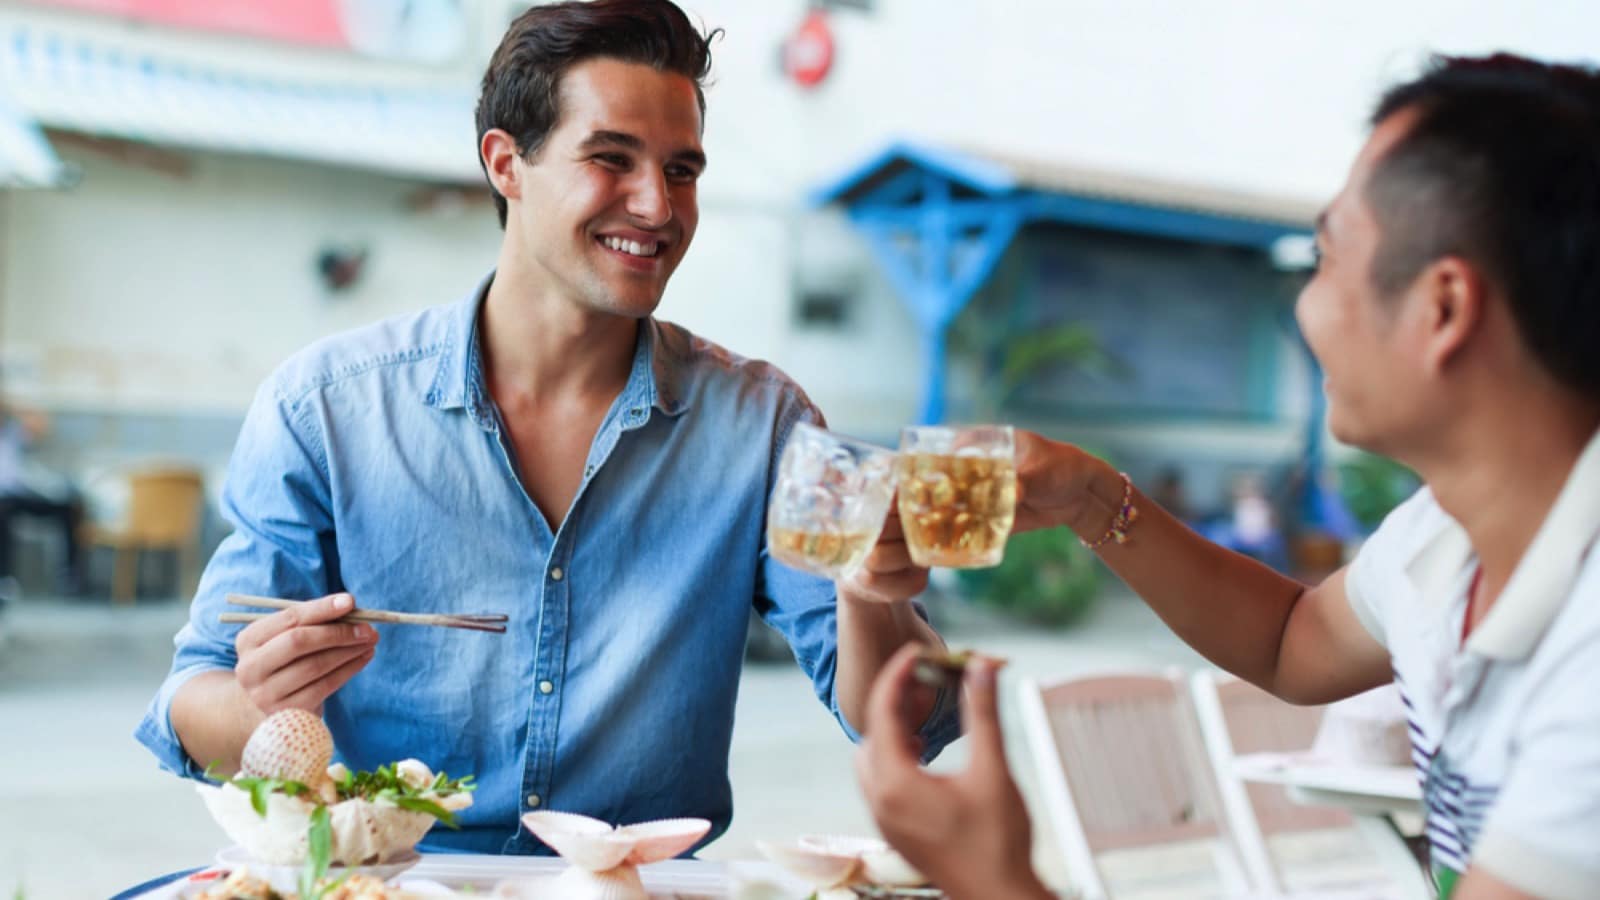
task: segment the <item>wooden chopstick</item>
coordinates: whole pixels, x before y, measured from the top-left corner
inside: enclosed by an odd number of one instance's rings
[[[496,633],[505,633],[508,616],[504,614],[421,614],[357,608],[339,619],[377,623],[419,625],[456,628]],[[303,601],[238,594],[227,594],[226,601],[235,605],[260,608],[285,609]],[[237,623],[255,621],[268,615],[260,613],[221,613],[219,621],[225,623]]]

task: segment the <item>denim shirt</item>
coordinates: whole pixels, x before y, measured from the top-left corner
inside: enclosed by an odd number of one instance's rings
[[[764,541],[765,506],[784,442],[795,422],[821,419],[799,387],[769,364],[744,360],[667,322],[641,321],[631,374],[593,439],[580,491],[554,534],[520,483],[511,447],[486,388],[476,331],[487,282],[468,299],[323,340],[289,359],[258,391],[231,459],[221,505],[233,528],[206,568],[187,625],[176,635],[174,666],[135,733],[168,770],[199,778],[206,762],[189,759],[168,720],[172,696],[195,673],[234,667],[237,626],[217,623],[229,591],[303,599],[348,590],[360,606],[412,612],[505,612],[510,618],[506,634],[382,624],[374,659],[324,705],[339,761],[361,770],[413,756],[454,777],[474,773],[480,786],[457,831],[434,828],[423,848],[493,853],[548,852],[519,826],[519,815],[533,808],[578,812],[616,823],[692,815],[713,821],[707,841],[724,832],[733,812],[727,760],[751,604],[786,638],[819,697],[854,741],[835,696],[836,610],[832,583],[786,568],[768,556]],[[931,756],[959,731],[954,698],[943,698],[922,732]]]

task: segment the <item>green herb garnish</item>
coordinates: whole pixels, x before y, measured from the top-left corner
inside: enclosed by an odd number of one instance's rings
[[[431,815],[450,828],[458,828],[454,814],[436,802],[437,798],[457,793],[470,792],[477,788],[472,775],[452,780],[444,773],[438,773],[431,782],[419,788],[409,784],[398,775],[393,765],[385,765],[372,772],[346,770],[335,783],[338,800],[358,798]],[[307,795],[321,807],[318,795],[302,782],[290,780],[237,775],[227,782],[250,794],[252,809],[265,818],[268,795],[275,792],[291,796]],[[205,771],[205,777],[214,779],[217,763],[212,763]]]
[[[337,887],[348,877],[348,873],[330,883],[323,884],[331,861],[332,832],[329,813],[326,807],[319,805],[312,812],[307,833],[307,857],[299,879],[299,893],[302,900],[320,900]]]

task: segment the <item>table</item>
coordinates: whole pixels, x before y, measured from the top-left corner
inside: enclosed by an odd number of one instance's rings
[[[1293,801],[1309,805],[1337,806],[1363,816],[1422,815],[1421,789],[1415,769],[1406,765],[1377,765],[1343,762],[1302,754],[1260,753],[1239,756],[1234,759],[1234,771],[1242,780],[1284,785]]]
[[[1340,807],[1352,813],[1355,827],[1361,833],[1402,892],[1401,897],[1434,897],[1426,872],[1427,865],[1394,821],[1395,815],[1421,817],[1423,813],[1422,793],[1416,770],[1409,765],[1381,765],[1344,762],[1307,754],[1257,753],[1234,758],[1234,773],[1242,780],[1283,785],[1292,801],[1300,804]]]
[[[680,859],[651,864],[640,868],[641,879],[653,898],[673,898],[677,900],[722,900],[731,896],[736,882],[767,881],[788,890],[799,890],[794,896],[802,897],[810,892],[772,864],[758,861],[725,862]],[[557,858],[462,854],[423,854],[423,860],[394,880],[400,883],[412,880],[433,881],[452,888],[473,885],[479,896],[486,896],[497,882],[510,879],[535,879],[553,877],[565,870],[567,863]],[[141,900],[176,900],[194,892],[189,872],[182,872],[172,881],[131,896]]]

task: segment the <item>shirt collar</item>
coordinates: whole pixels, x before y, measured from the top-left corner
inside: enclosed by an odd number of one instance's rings
[[[1600,432],[1596,433],[1581,453],[1556,500],[1493,607],[1468,640],[1467,649],[1481,655],[1504,660],[1527,659],[1562,608],[1587,553],[1600,532]],[[1453,519],[1421,548],[1406,569],[1422,596],[1441,603],[1450,598],[1450,588],[1475,555],[1465,530]]]
[[[449,329],[435,377],[423,402],[440,409],[465,408],[477,424],[488,430],[494,428],[495,416],[483,372],[481,347],[478,338],[480,312],[494,278],[492,271],[467,298],[456,305],[448,319]],[[695,349],[693,336],[680,327],[648,318],[641,321],[627,385],[623,389],[619,406],[624,409],[655,408],[673,417],[688,409],[690,361]]]

